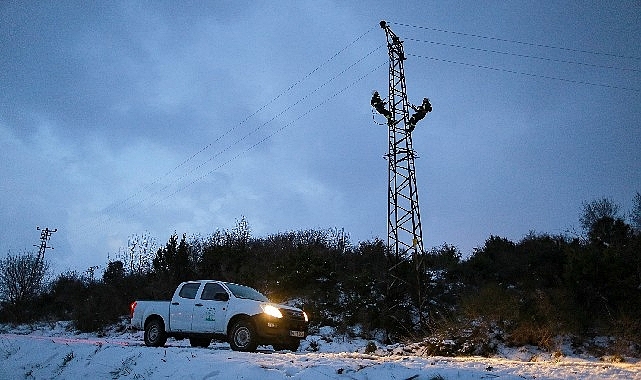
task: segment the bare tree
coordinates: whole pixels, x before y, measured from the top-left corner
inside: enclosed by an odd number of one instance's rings
[[[3,301],[13,305],[35,298],[43,291],[46,275],[48,271],[48,263],[40,260],[37,255],[30,253],[15,256],[10,253],[5,258],[0,260],[0,296]]]
[[[147,231],[141,235],[135,234],[129,237],[126,249],[121,249],[116,256],[117,260],[122,261],[125,273],[129,275],[136,274],[142,274],[149,273],[152,268],[152,262],[158,245],[155,238],[151,236]]]

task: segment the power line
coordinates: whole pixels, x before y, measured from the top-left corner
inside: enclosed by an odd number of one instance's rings
[[[458,44],[453,44],[409,38],[405,39],[409,41],[427,43],[435,45],[451,47],[476,51],[499,54],[512,56],[522,58],[527,58],[547,61],[550,62],[572,64],[598,68],[611,69],[623,71],[641,72],[641,70],[632,68],[625,68],[613,66],[601,65],[593,64],[582,62],[557,59],[536,56],[516,53],[507,52],[489,49],[471,47]]]
[[[637,92],[641,92],[641,89],[635,88],[612,85],[607,84],[584,81],[552,76],[531,73],[489,66],[485,65],[475,64],[433,57],[430,57],[408,53],[407,55],[419,58],[448,63],[461,65],[469,67],[478,68],[526,76],[560,81],[570,83],[617,89]]]
[[[386,65],[388,64],[386,62],[375,67],[365,74],[355,80],[348,85],[306,111],[298,116],[297,118],[285,124],[265,137],[237,154],[201,176],[190,183],[178,189],[152,205],[155,206],[163,201],[173,196],[207,177],[228,164],[234,161],[276,135],[319,108],[338,96],[365,78]]]
[[[149,188],[193,160],[198,155],[207,150],[267,107],[299,85],[374,29],[374,27],[359,36],[337,52],[324,62],[302,77],[240,122],[220,135],[216,140],[208,144],[166,173],[143,188]],[[277,114],[269,120],[214,154],[178,178],[174,183],[163,186],[144,199],[131,206],[142,204],[147,200],[181,182],[199,169],[233,148],[268,124],[284,114],[358,63],[378,49],[376,48],[322,85]],[[640,91],[640,89],[570,79],[518,71],[433,57],[429,57],[412,54],[407,54],[414,57],[479,68],[508,73],[572,83],[634,91]],[[481,48],[470,47],[458,44],[448,44],[439,42],[408,38],[406,39],[412,41],[492,53],[556,62],[627,71],[640,72],[636,69],[589,64],[583,62],[562,60]],[[398,25],[449,33],[534,46],[545,47],[573,51],[587,52],[574,49],[537,44],[467,33],[455,32],[439,29],[399,23],[391,23]],[[142,190],[110,208],[115,208],[119,205],[125,203],[141,194]],[[198,179],[181,188],[187,188],[205,177],[201,176]],[[588,52],[591,53],[615,56],[610,54],[597,52]],[[172,192],[170,196],[174,195],[178,192]]]
[[[149,196],[143,198],[133,204],[126,206],[128,202],[142,194],[145,189],[150,188],[182,167],[183,167],[201,153],[211,148],[214,144],[218,142],[270,105],[309,78],[315,73],[328,64],[374,29],[372,28],[356,38],[325,61],[284,90],[275,97],[237,124],[223,133],[214,141],[208,144],[162,176],[157,178],[150,184],[144,187],[135,194],[130,196],[123,200],[114,204],[103,210],[103,213],[109,210],[115,210],[121,207],[132,210],[135,206],[144,204],[148,200],[165,191],[178,183],[182,182],[193,173],[231,149],[249,137],[257,132],[263,127],[281,116],[342,75],[343,75],[385,45],[380,45],[375,48],[312,91],[300,99],[277,114],[269,120],[214,154],[181,176],[175,181],[155,191]],[[184,189],[203,179],[207,175],[202,175],[197,179],[175,191],[170,194],[161,200],[169,198]],[[102,223],[107,223],[113,218],[109,216]],[[207,173],[208,176],[216,170]],[[223,166],[231,161],[224,162]],[[157,204],[159,202],[154,202],[152,206]],[[252,148],[258,145],[254,144]],[[266,140],[264,138],[261,143]]]
[[[391,22],[392,24],[419,29],[429,30],[438,32],[464,36],[496,41],[505,42],[529,46],[551,49],[582,53],[595,55],[599,55],[619,58],[641,60],[641,57],[633,56],[629,56],[591,50],[585,50],[551,45],[527,42],[516,40],[476,34],[467,33],[436,28],[402,23],[397,23]]]
[[[288,87],[237,124],[225,131],[212,142],[204,146],[163,175],[157,178],[149,184],[144,186],[135,193],[128,197],[114,203],[102,210],[103,214],[116,209],[142,194],[144,190],[151,188],[155,185],[161,183],[162,180],[168,177],[173,173],[193,160],[197,156],[210,148],[225,137],[244,124],[256,115],[283,96],[291,91],[300,84],[309,78],[315,73],[328,64],[376,28],[371,28],[358,36],[322,63],[305,75],[293,83]],[[189,172],[190,173],[202,166],[202,164],[195,169]],[[137,203],[144,202],[144,199]],[[168,188],[166,185],[163,189]]]
[[[168,189],[173,185],[182,182],[188,177],[199,169],[213,161],[224,153],[231,150],[251,136],[255,134],[267,125],[276,120],[304,101],[308,99],[313,95],[343,75],[370,56],[385,45],[380,45],[375,48],[320,85],[316,88],[299,99],[295,102],[276,114],[271,118],[228,145],[221,150],[212,155],[206,160],[195,167],[184,175],[177,179],[174,184],[169,184],[160,189],[145,199],[141,200],[138,204],[142,204],[146,200],[150,199],[154,196],[163,192]],[[200,181],[213,172],[211,171],[206,175],[202,175],[187,185],[172,193],[168,197],[162,198],[164,200],[176,194],[186,188]],[[154,202],[150,207],[158,204],[158,202]]]
[[[210,162],[225,152],[232,149],[236,145],[238,145],[245,140],[256,133],[264,127],[277,119],[304,101],[310,98],[314,94],[334,81],[370,56],[385,45],[380,45],[366,54],[334,76],[323,83],[319,86],[296,101],[275,115],[270,119],[258,126],[254,129],[222,149],[178,179],[177,182],[181,182],[185,178],[194,172]],[[169,185],[160,190],[165,190],[172,185]]]
[[[269,106],[303,82],[309,78],[315,73],[324,67],[349,48],[373,30],[375,29],[372,28],[357,37],[322,63],[305,75],[293,83],[288,87],[248,116],[237,124],[223,133],[211,143],[208,144],[164,175],[167,176],[190,161],[199,154],[208,149],[223,138],[248,121],[253,117]]]
[[[467,62],[458,60],[413,54],[407,54],[415,57],[470,67],[531,77],[558,81],[562,82],[631,91],[637,92],[641,92],[641,89],[635,87],[605,83],[600,83],[593,81],[567,78],[562,76],[539,74],[511,69],[503,68],[499,68],[488,65]],[[406,38],[411,41],[474,51],[511,56],[519,58],[533,59],[550,62],[577,65],[601,69],[605,69],[622,71],[634,73],[639,73],[641,70],[629,67],[621,67],[614,65],[585,63],[579,60],[562,59],[543,57],[531,54],[524,54],[485,48],[472,47],[459,43],[446,43],[415,38]],[[565,51],[585,53],[619,58],[634,59],[641,59],[638,57],[607,53],[603,52],[582,50],[565,47],[540,44],[483,35],[459,32],[423,26],[413,25],[401,23],[394,23],[397,25],[452,34],[460,36],[464,36],[511,43]]]

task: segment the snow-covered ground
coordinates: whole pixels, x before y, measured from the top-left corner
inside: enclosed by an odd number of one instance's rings
[[[103,334],[81,334],[70,331],[68,322],[57,323],[15,327],[0,325],[0,379],[156,379],[160,378],[193,379],[417,379],[426,380],[453,379],[641,379],[641,363],[631,359],[621,362],[559,354],[551,356],[528,348],[501,350],[501,354],[494,358],[472,357],[426,357],[411,346],[385,346],[378,344],[376,350],[366,350],[369,341],[336,336],[329,327],[320,329],[319,334],[310,336],[296,353],[286,351],[276,352],[265,346],[256,353],[233,352],[226,343],[213,343],[207,348],[191,348],[187,340],[178,341],[170,339],[165,348],[150,348],[142,345],[142,332],[120,331],[113,330]]]

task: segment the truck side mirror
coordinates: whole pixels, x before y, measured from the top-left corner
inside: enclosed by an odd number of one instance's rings
[[[214,295],[214,300],[217,301],[228,301],[229,299],[229,295],[225,292],[219,292]]]

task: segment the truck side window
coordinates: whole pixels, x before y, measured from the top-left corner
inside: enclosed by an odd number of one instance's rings
[[[218,293],[226,293],[226,292],[222,286],[217,283],[207,283],[204,288],[201,297],[201,299],[206,300],[216,300],[215,295]]]
[[[194,299],[195,299],[196,294],[201,284],[197,283],[186,283],[181,289],[179,295],[181,298]]]

